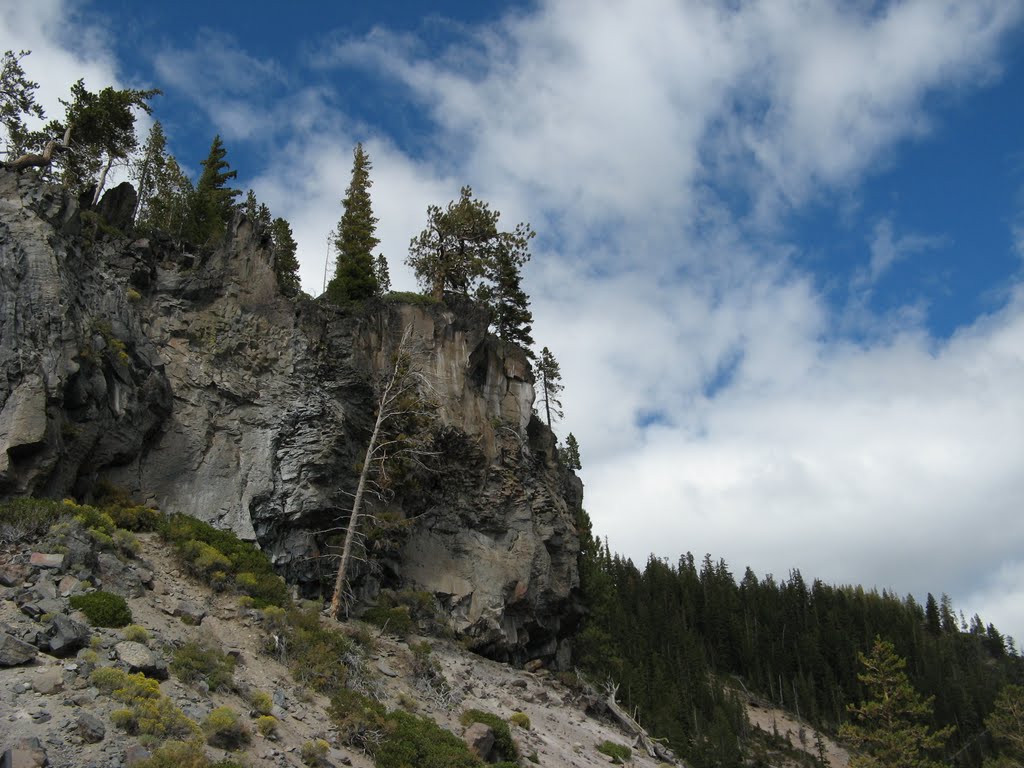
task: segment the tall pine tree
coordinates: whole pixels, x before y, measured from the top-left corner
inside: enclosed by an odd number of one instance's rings
[[[551,429],[552,421],[562,418],[563,414],[561,409],[562,405],[558,397],[563,388],[561,381],[560,366],[548,348],[544,347],[541,353],[541,358],[537,367],[540,386],[540,396],[539,401],[543,402],[547,426]]]
[[[536,235],[529,225],[520,223],[512,233],[499,233],[491,253],[484,263],[484,275],[487,281],[478,291],[478,297],[486,303],[491,311],[492,323],[500,339],[517,344],[527,350],[528,354],[533,357],[531,347],[534,342],[531,334],[533,318],[529,305],[529,298],[521,287],[521,269],[530,258],[528,242]]]
[[[301,286],[298,271],[299,265],[296,255],[297,248],[290,225],[285,219],[278,217],[271,223],[271,231],[275,261],[275,272],[279,286],[285,296],[294,296],[299,293]]]
[[[229,170],[230,165],[225,159],[227,152],[219,135],[215,135],[207,159],[202,162],[204,170],[196,187],[192,203],[192,235],[197,242],[209,242],[222,234],[235,208],[235,197],[242,195],[241,191],[227,186],[227,182],[237,177],[237,171]]]
[[[934,731],[925,723],[932,715],[933,699],[924,699],[913,687],[905,672],[906,661],[897,655],[892,642],[876,638],[870,655],[859,654],[863,671],[857,678],[866,687],[870,698],[859,707],[851,705],[847,708],[858,722],[842,724],[839,735],[864,751],[851,757],[850,768],[938,768],[944,763],[931,756],[941,749],[952,732],[952,727]]]
[[[338,304],[368,299],[378,293],[378,284],[373,253],[380,241],[374,234],[378,220],[373,214],[369,190],[372,183],[369,174],[372,164],[361,143],[355,146],[351,180],[342,203],[343,213],[337,230],[338,234],[335,244],[337,257],[334,276],[327,288],[328,299]]]

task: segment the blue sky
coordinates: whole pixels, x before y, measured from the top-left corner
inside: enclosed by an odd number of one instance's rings
[[[2,47],[33,49],[25,64],[50,114],[61,114],[57,99],[81,75],[93,89],[112,84],[164,89],[154,105],[178,160],[196,176],[214,133],[221,133],[240,182],[292,223],[299,243],[304,288],[320,292],[328,232],[338,219],[355,141],[363,141],[374,163],[373,204],[397,289],[416,287],[403,258],[431,203],[444,204],[466,183],[503,213],[502,222],[530,221],[539,234],[524,278],[536,314],[535,337],[559,357],[566,385],[562,436],[572,430],[581,443],[587,510],[615,548],[642,564],[649,552],[672,559],[690,549],[780,577],[796,566],[808,577],[914,593],[949,593],[961,609],[1024,639],[1024,44],[1024,4],[1018,0],[901,0],[896,2],[783,0],[514,3],[421,3],[323,4],[283,13],[279,4],[255,2],[218,12],[214,4],[44,1],[0,9]]]

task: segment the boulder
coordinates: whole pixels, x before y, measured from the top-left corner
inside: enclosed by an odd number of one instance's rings
[[[64,684],[62,670],[58,667],[52,667],[41,671],[32,679],[32,688],[38,693],[45,695],[51,695],[63,690]]]
[[[86,712],[82,712],[77,719],[77,728],[80,735],[85,743],[96,743],[102,741],[105,737],[105,726],[102,720],[93,714]]]
[[[48,759],[46,751],[38,738],[23,738],[14,746],[6,750],[0,758],[0,768],[45,768],[48,764]]]
[[[38,649],[32,645],[14,637],[5,632],[0,634],[0,666],[7,667],[21,665],[33,660],[38,653]]]
[[[477,722],[468,726],[463,734],[463,738],[472,753],[485,762],[492,762],[495,740],[495,735],[492,728],[485,724]]]
[[[163,680],[168,678],[168,667],[162,657],[141,643],[130,641],[121,641],[114,646],[114,650],[117,657],[132,673],[140,672],[151,678]]]
[[[51,620],[42,634],[42,649],[57,657],[65,657],[73,655],[81,648],[88,644],[91,633],[89,627],[62,614],[56,614]]]

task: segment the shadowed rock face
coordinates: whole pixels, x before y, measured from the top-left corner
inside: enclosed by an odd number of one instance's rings
[[[232,223],[225,245],[213,252],[188,253],[161,239],[137,240],[89,232],[74,201],[30,179],[0,172],[0,496],[84,494],[102,476],[166,511],[183,511],[258,541],[286,576],[310,594],[332,578],[328,529],[344,525],[374,415],[373,380],[389,368],[404,328],[410,326],[440,400],[441,463],[376,511],[408,519],[401,536],[355,571],[357,593],[371,599],[381,587],[405,587],[435,594],[455,628],[487,655],[514,660],[541,657],[568,660],[561,641],[578,618],[575,517],[582,504],[582,485],[557,460],[552,433],[532,416],[533,378],[525,354],[487,334],[487,316],[477,305],[452,298],[446,306],[377,303],[353,314],[308,299],[288,300],[278,293],[269,241],[241,216]]]

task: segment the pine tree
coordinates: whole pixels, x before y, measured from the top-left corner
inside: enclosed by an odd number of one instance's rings
[[[279,217],[273,220],[271,231],[275,260],[275,271],[279,287],[285,296],[296,296],[301,289],[301,285],[298,273],[299,263],[296,257],[297,248],[290,225],[285,219]]]
[[[513,233],[500,233],[490,256],[484,260],[484,276],[489,282],[483,285],[478,292],[478,297],[488,305],[492,315],[492,323],[500,339],[517,344],[527,350],[529,355],[534,356],[530,348],[534,342],[531,334],[533,318],[527,294],[521,289],[521,270],[530,257],[528,242],[536,235],[528,224],[519,224]]]
[[[391,282],[388,264],[387,260],[383,254],[378,254],[376,258],[375,269],[375,274],[377,281],[378,295],[383,296],[391,291]]]
[[[500,213],[491,210],[488,204],[472,197],[472,189],[467,185],[461,189],[460,200],[450,202],[445,209],[434,205],[428,207],[428,226],[410,244],[409,255],[406,262],[414,271],[421,285],[439,302],[447,289],[465,295],[484,274],[486,261],[490,258],[499,236],[497,224]]]
[[[158,180],[165,169],[167,161],[166,138],[162,125],[159,121],[155,121],[148,135],[140,156],[133,166],[131,175],[135,179],[137,186],[137,196],[134,217],[134,221],[142,221],[146,220],[151,202],[157,192]]]
[[[4,53],[0,67],[0,123],[6,131],[6,155],[9,160],[17,157],[28,150],[32,135],[24,123],[24,117],[34,117],[40,120],[44,118],[43,108],[35,102],[34,92],[38,89],[38,83],[28,79],[20,63],[25,56],[29,55],[31,51],[23,50],[17,54],[10,50]]]
[[[857,678],[866,688],[870,698],[860,706],[849,705],[848,710],[858,722],[842,724],[839,735],[864,751],[850,758],[850,768],[939,768],[943,763],[929,756],[942,748],[954,729],[949,727],[933,732],[924,721],[931,718],[934,698],[924,699],[912,686],[905,672],[906,661],[897,655],[892,643],[876,637],[870,656],[858,655],[864,671]]]
[[[562,418],[561,403],[557,396],[563,389],[561,382],[560,366],[548,348],[544,347],[541,353],[541,359],[537,366],[538,370],[539,382],[541,386],[539,402],[543,402],[547,424],[550,430],[553,421]]]
[[[47,131],[55,134],[64,133],[71,145],[70,149],[59,156],[64,187],[80,192],[94,185],[93,204],[99,201],[109,169],[116,163],[125,163],[139,145],[135,131],[136,109],[141,109],[148,114],[153,111],[147,101],[161,92],[157,89],[144,90],[104,88],[96,94],[84,88],[84,80],[80,79],[71,86],[71,101],[60,100],[66,108],[64,123],[53,121],[47,127]]]
[[[226,186],[227,182],[237,177],[237,171],[229,169],[230,165],[225,159],[227,152],[219,135],[215,135],[208,156],[202,163],[204,170],[196,187],[193,202],[192,213],[193,237],[199,242],[208,242],[221,235],[235,208],[235,197],[241,195],[241,191]]]
[[[561,455],[563,462],[569,469],[576,470],[582,469],[578,443],[574,435],[570,432],[566,440],[566,446],[561,451]]]
[[[178,239],[189,236],[191,221],[194,189],[190,180],[184,173],[173,156],[165,155],[162,161],[153,167],[154,179],[154,191],[141,212],[136,226],[146,231],[160,231]]]
[[[1024,687],[1017,685],[1005,685],[1000,692],[993,711],[985,721],[986,727],[1000,750],[999,756],[985,761],[984,768],[1020,768],[1024,763]]]
[[[343,213],[337,229],[338,233],[335,245],[338,254],[333,278],[327,288],[328,299],[339,304],[367,299],[379,293],[373,253],[379,242],[375,230],[378,219],[373,216],[369,190],[372,184],[369,174],[372,164],[361,143],[355,146],[351,180],[342,203]]]

